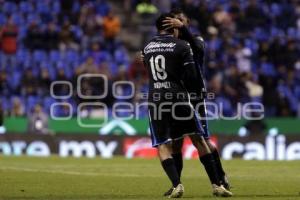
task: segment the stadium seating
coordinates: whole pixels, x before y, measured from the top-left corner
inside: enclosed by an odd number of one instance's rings
[[[228,66],[232,64],[237,67],[238,59],[235,55],[237,49],[241,46],[242,59],[250,62],[250,72],[253,80],[259,80],[263,77],[271,77],[275,81],[273,89],[277,93],[278,100],[282,99],[287,102],[290,116],[297,115],[300,98],[300,69],[295,67],[300,61],[300,49],[299,45],[300,33],[300,15],[295,7],[300,8],[299,3],[287,3],[279,0],[274,2],[260,0],[254,1],[228,1],[224,0],[210,1],[188,1],[184,3],[178,0],[172,0],[172,7],[180,6],[188,15],[192,19],[193,29],[206,39],[207,55],[205,72],[209,90],[212,89],[210,81],[218,74],[222,74],[223,79],[221,84],[226,84]],[[83,39],[87,34],[87,20],[83,24],[79,23],[83,8],[87,8],[94,12],[85,20],[97,18],[101,19],[108,14],[112,6],[109,1],[104,0],[94,1],[84,1],[74,0],[67,9],[60,0],[46,1],[4,1],[0,9],[0,28],[4,26],[11,16],[18,29],[18,47],[16,55],[16,66],[1,66],[2,70],[6,71],[8,75],[8,85],[0,81],[1,88],[0,92],[2,105],[6,113],[10,113],[11,106],[9,100],[15,96],[20,98],[27,114],[36,103],[41,103],[49,114],[50,104],[57,101],[49,96],[49,92],[39,92],[29,95],[22,93],[22,78],[26,69],[31,70],[35,78],[40,82],[42,81],[40,77],[42,69],[47,69],[51,80],[60,80],[58,71],[63,70],[67,80],[73,83],[76,76],[75,70],[86,61],[87,57],[92,56],[98,68],[103,71],[103,65],[109,65],[108,72],[113,81],[120,79],[122,71],[128,71],[132,61],[128,51],[119,38],[112,42],[103,39],[102,27],[95,26],[97,37],[96,41],[100,46],[100,51],[94,51],[89,47],[85,49]],[[223,104],[224,113],[229,116],[233,115],[236,111],[236,99],[228,94],[225,89],[212,101]],[[70,47],[65,50],[61,49],[59,44],[62,42],[59,35],[62,30],[65,21],[71,21],[70,33],[74,43],[80,48]],[[51,22],[55,22],[55,28],[59,38],[57,47],[48,49],[43,45],[47,43],[46,35],[47,25]],[[235,27],[233,32],[219,24],[214,17],[219,12],[217,7],[230,16],[231,24]],[[260,86],[265,89],[264,94],[259,97],[250,97],[247,93],[238,100],[249,99],[253,102],[261,102],[268,104],[266,100],[269,87],[259,82]],[[37,24],[36,41],[28,40],[28,34],[33,23]],[[263,25],[253,19],[253,12],[262,15],[265,20]],[[140,1],[132,1],[131,0],[132,14]],[[72,104],[76,108],[76,103],[80,103],[80,98],[72,97]],[[250,19],[241,19],[232,17],[236,11],[240,17],[244,15]],[[209,19],[205,28],[198,21],[202,19]],[[243,72],[235,76],[239,81],[243,81]],[[141,92],[148,86],[143,82],[139,87]],[[212,27],[216,28],[217,34],[206,31]],[[279,73],[279,65],[283,65],[283,76]],[[263,41],[267,43],[266,53],[262,46]],[[0,60],[3,60],[4,52],[0,51]],[[274,115],[281,115],[278,107]],[[58,115],[65,115],[62,111],[57,111]],[[123,94],[131,93],[125,88]],[[252,55],[246,56],[243,52],[248,52]],[[238,90],[238,84],[231,89]],[[235,53],[230,52],[230,48],[232,48]],[[134,80],[136,85],[141,83]],[[124,76],[121,80],[129,78]],[[200,7],[201,11],[195,12]],[[141,115],[146,116],[146,111]],[[253,6],[251,2],[257,2]],[[247,26],[252,27],[249,31]]]

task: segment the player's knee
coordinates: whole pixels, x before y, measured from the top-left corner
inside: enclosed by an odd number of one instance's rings
[[[162,144],[158,146],[158,154],[161,161],[166,160],[166,159],[171,158],[171,145],[169,144]]]
[[[210,153],[209,147],[208,146],[204,138],[196,134],[195,135],[191,137],[192,142],[195,147],[197,150],[199,155],[201,156],[202,155],[206,155],[204,154]]]
[[[198,140],[197,142],[196,140],[196,145],[195,145],[199,151],[204,151],[202,150],[207,148],[206,142],[205,144],[205,141],[201,140]]]
[[[190,135],[190,138],[193,144],[195,145],[199,144],[202,140],[202,137],[201,136],[197,134],[192,134],[194,135]]]

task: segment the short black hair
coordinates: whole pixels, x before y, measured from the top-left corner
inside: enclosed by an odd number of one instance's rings
[[[174,15],[182,14],[186,15],[185,14],[182,9],[178,8],[174,8],[169,12]]]
[[[175,16],[173,14],[169,13],[164,13],[162,14],[157,18],[156,23],[156,27],[158,31],[160,31],[164,30],[170,33],[173,33],[174,31],[174,29],[172,28],[167,28],[164,26],[162,25],[164,24],[163,21],[168,17],[174,18]]]

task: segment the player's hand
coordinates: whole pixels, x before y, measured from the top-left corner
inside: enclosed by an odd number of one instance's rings
[[[144,60],[144,56],[142,51],[140,51],[139,54],[140,62],[142,62],[143,64]]]
[[[179,19],[168,17],[162,22],[164,22],[163,26],[169,28],[180,28],[184,26],[183,21],[182,23]]]

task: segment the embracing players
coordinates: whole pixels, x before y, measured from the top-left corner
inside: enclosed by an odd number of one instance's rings
[[[177,28],[164,26],[165,21],[176,17],[172,14],[163,14],[157,19],[156,24],[158,35],[153,38],[143,49],[144,59],[149,75],[149,92],[148,96],[149,108],[149,118],[152,143],[158,150],[158,154],[163,168],[172,183],[172,187],[167,196],[171,198],[181,197],[184,191],[180,178],[181,171],[178,171],[176,164],[172,155],[173,150],[172,145],[174,141],[181,140],[188,133],[197,150],[202,153],[200,159],[209,177],[213,187],[213,194],[219,196],[232,196],[231,192],[225,189],[222,185],[214,157],[204,138],[205,131],[202,126],[198,112],[194,108],[191,104],[190,94],[196,93],[198,97],[201,93],[199,90],[199,86],[195,83],[199,82],[198,70],[194,60],[192,49],[186,41],[177,39],[179,33]]]
[[[205,42],[201,36],[195,36],[191,34],[188,28],[189,20],[185,14],[179,9],[175,9],[169,12],[175,16],[174,18],[167,18],[164,22],[164,27],[173,28],[177,28],[179,31],[179,39],[187,41],[190,45],[193,52],[193,57],[196,67],[198,79],[198,92],[202,93],[201,95],[191,99],[191,102],[198,113],[199,113],[202,126],[204,131],[203,135],[213,155],[217,168],[217,172],[220,178],[221,184],[228,190],[230,190],[230,186],[226,175],[224,171],[221,163],[219,154],[217,149],[210,139],[210,134],[208,128],[208,124],[206,118],[206,108],[205,103],[206,89],[203,72],[204,70],[205,46]],[[183,163],[181,150],[183,145],[183,140],[178,140],[173,143],[173,156],[178,172],[180,176],[183,167]],[[164,194],[167,196],[170,190]],[[201,154],[201,152],[198,153]]]

